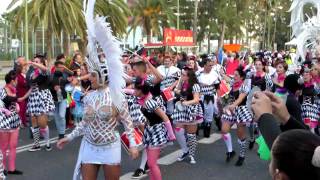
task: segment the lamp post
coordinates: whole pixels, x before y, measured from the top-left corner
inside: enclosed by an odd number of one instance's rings
[[[179,18],[180,14],[180,0],[177,0],[177,29],[179,29],[179,25],[180,17]]]
[[[28,7],[27,9],[28,1],[26,0],[24,0],[25,8],[25,26],[24,24],[25,30],[25,58],[28,59],[29,59],[28,43]]]

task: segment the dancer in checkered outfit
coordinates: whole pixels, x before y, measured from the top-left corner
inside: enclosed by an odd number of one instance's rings
[[[141,104],[140,106],[137,102],[137,97],[133,95],[127,94],[126,97],[128,102],[128,106],[129,112],[133,122],[134,127],[139,129],[142,132],[144,132],[144,130],[146,123],[146,119],[142,112],[141,111]],[[147,162],[147,153],[145,149],[143,149],[142,153],[141,160],[139,168],[137,168],[132,176],[133,179],[137,179],[144,175],[148,169]],[[127,89],[127,92],[133,94],[135,90],[131,89]]]
[[[320,113],[320,65],[315,63],[313,64],[312,65],[311,70],[310,74],[311,73],[314,86],[315,91],[317,98],[316,96],[315,102],[318,108],[318,112]],[[319,117],[318,124],[318,129],[315,130],[316,134],[317,132],[319,136],[320,134],[320,119]],[[320,114],[319,115],[320,117]]]
[[[161,179],[161,174],[158,164],[157,166],[157,161],[159,157],[161,147],[163,147],[170,141],[176,140],[174,135],[170,120],[163,109],[164,107],[152,98],[152,94],[150,92],[150,86],[146,83],[145,83],[143,79],[137,78],[135,85],[135,96],[138,96],[137,103],[141,106],[141,111],[147,119],[147,123],[144,129],[144,135],[143,142],[145,146],[147,154],[148,164],[150,171],[150,179]]]
[[[132,64],[132,73],[133,77],[129,79],[127,79],[127,83],[131,83],[135,84],[138,78],[139,79],[143,79],[145,84],[149,85],[150,89],[150,93],[152,94],[153,98],[156,102],[162,106],[165,104],[165,103],[161,95],[160,87],[160,83],[163,79],[161,75],[157,69],[153,66],[147,58],[143,58],[139,61]],[[148,167],[146,163],[147,161],[147,154],[145,150],[143,150],[142,155],[141,163],[139,168],[135,170],[134,174],[133,174],[132,178],[139,178],[144,174],[145,174]],[[147,74],[147,69],[151,70],[149,72],[151,73]],[[131,112],[131,114],[138,111],[140,110],[134,110],[134,112]],[[135,106],[137,105],[133,105],[133,107],[130,107],[136,109]],[[144,132],[143,128],[139,128]]]
[[[254,61],[254,63],[255,71],[247,73],[246,79],[245,81],[251,86],[251,90],[253,89],[257,89],[257,88],[262,91],[269,90],[267,91],[272,91],[273,86],[273,82],[271,77],[270,76],[270,75],[265,72],[266,64],[266,62],[267,60],[260,58],[256,58]],[[255,142],[255,133],[257,130],[257,124],[253,122],[252,122],[249,127],[250,140],[249,143],[249,149],[253,149]],[[252,96],[252,92],[254,92],[252,90],[249,94],[250,98]]]
[[[215,71],[212,68],[214,63],[211,59],[207,58],[202,61],[204,65],[204,66],[203,70],[199,73],[198,78],[201,90],[201,97],[204,109],[204,121],[202,126],[203,130],[204,137],[210,137],[210,133],[212,121],[213,121],[214,115],[216,113],[214,109],[214,101],[216,94],[218,88],[220,83],[219,78],[219,74]]]
[[[16,149],[18,142],[19,132],[21,121],[18,114],[19,110],[18,102],[17,104],[18,99],[16,93],[16,89],[15,87],[17,83],[15,70],[11,70],[10,72],[5,75],[6,84],[4,88],[0,90],[0,119],[0,145],[1,151],[3,155],[3,160],[1,161],[1,165],[3,161],[3,163],[6,174],[22,175],[23,173],[16,169],[16,163],[15,165],[16,157]]]
[[[200,104],[200,87],[195,73],[191,68],[186,68],[182,71],[182,75],[179,81],[179,83],[175,90],[176,94],[180,96],[179,100],[176,105],[174,112],[172,116],[173,121],[176,126],[175,130],[178,142],[183,152],[183,153],[178,159],[178,161],[182,161],[184,159],[189,156],[191,165],[196,163],[195,159],[195,155],[197,143],[196,134],[198,124],[203,122],[203,113],[202,108]],[[187,133],[187,141],[185,135],[185,129]]]
[[[163,80],[162,80],[160,84],[160,88],[161,92],[162,92],[168,89],[170,90],[173,95],[173,90],[176,86],[180,77],[181,73],[181,70],[178,68],[172,65],[172,60],[170,56],[168,55],[167,54],[164,58],[164,65],[159,66],[157,69],[161,75]],[[174,103],[173,99],[171,100],[170,100],[165,99],[166,108],[166,112],[170,119],[174,109]]]
[[[319,101],[316,93],[314,84],[312,81],[312,77],[310,72],[311,64],[305,64],[305,65],[302,70],[302,74],[304,82],[304,85],[302,91],[302,95],[300,98],[301,105],[302,111],[302,117],[304,122],[310,129],[312,133],[315,133],[315,129],[317,128],[320,117],[320,113],[319,108],[317,103]]]
[[[232,90],[230,92],[230,97],[231,103],[224,109],[224,113],[221,118],[222,122],[222,137],[227,147],[227,153],[226,162],[228,162],[234,157],[235,153],[232,146],[232,141],[230,133],[230,129],[233,124],[237,124],[237,133],[239,146],[240,148],[239,157],[235,165],[241,167],[245,159],[245,153],[247,148],[246,133],[246,124],[252,122],[252,115],[246,105],[247,97],[250,90],[250,85],[244,83],[244,78],[245,80],[246,75],[241,66],[236,69],[234,73],[234,78],[230,79],[228,76],[224,75],[223,76],[225,80],[230,82],[232,86]]]
[[[40,133],[44,138],[46,142],[46,150],[51,152],[51,148],[49,135],[49,129],[47,124],[48,118],[48,113],[54,111],[55,107],[52,95],[49,89],[50,80],[49,75],[49,71],[46,65],[46,61],[45,56],[41,55],[35,55],[33,62],[29,63],[33,66],[34,70],[30,78],[31,86],[29,91],[22,99],[28,98],[27,109],[27,113],[31,114],[32,124],[32,131],[34,140],[34,144],[29,150],[29,152],[32,152],[41,150],[39,140],[40,142]]]
[[[129,84],[130,83],[135,83],[137,79],[137,78],[142,79],[143,79],[145,83],[146,83],[151,87],[150,91],[156,101],[161,104],[165,104],[163,99],[161,95],[160,87],[160,83],[163,79],[163,78],[159,72],[151,63],[148,58],[142,58],[140,62],[139,60],[138,62],[132,64],[133,76],[132,78],[127,80]],[[147,74],[147,68],[150,72],[150,74]]]

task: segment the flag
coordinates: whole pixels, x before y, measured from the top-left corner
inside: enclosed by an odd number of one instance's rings
[[[221,64],[223,63],[223,54],[224,56],[223,50],[221,47],[218,52],[218,63]]]

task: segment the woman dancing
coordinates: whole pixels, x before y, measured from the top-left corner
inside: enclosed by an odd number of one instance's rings
[[[176,94],[180,95],[180,101],[176,102],[176,107],[172,116],[173,122],[176,126],[175,129],[177,140],[183,152],[183,153],[178,159],[178,161],[182,161],[189,156],[191,165],[196,163],[195,159],[195,155],[197,143],[196,134],[198,124],[202,123],[203,119],[203,111],[199,101],[200,101],[200,89],[195,72],[189,68],[185,68],[182,73],[179,83],[175,90]],[[187,141],[185,135],[185,129],[187,133]]]
[[[254,64],[255,72],[247,73],[246,81],[251,85],[251,91],[248,96],[251,97],[254,90],[264,91],[267,90],[272,91],[273,83],[273,82],[270,76],[266,72],[266,64],[264,60],[260,58],[258,58],[254,60]],[[257,126],[256,123],[254,123],[252,122],[249,127],[249,132],[250,136],[249,147],[250,150],[253,149],[255,141],[255,134]]]
[[[119,131],[115,130],[119,119],[125,127],[125,129],[129,139],[130,147],[129,151],[134,159],[139,155],[136,146],[133,125],[124,96],[121,92],[125,85],[123,67],[120,60],[121,54],[120,44],[112,34],[110,25],[105,22],[105,17],[98,17],[93,20],[95,0],[90,0],[84,3],[85,14],[88,31],[88,47],[89,57],[87,61],[90,73],[90,79],[92,91],[87,94],[83,100],[83,107],[84,111],[82,120],[76,128],[69,134],[65,138],[61,139],[57,142],[57,147],[61,149],[67,143],[71,141],[76,137],[83,135],[77,163],[73,178],[75,180],[80,178],[81,175],[83,180],[92,180],[97,179],[99,168],[101,165],[104,171],[105,179],[112,180],[118,180],[120,177],[121,146]],[[98,58],[98,53],[97,44],[99,44],[106,55],[106,61],[101,62]]]
[[[252,115],[246,105],[247,97],[250,90],[250,86],[244,82],[246,75],[241,66],[235,70],[234,75],[232,80],[227,76],[223,74],[225,80],[232,84],[232,89],[230,92],[230,99],[232,103],[225,108],[225,113],[221,116],[222,124],[222,137],[227,147],[227,153],[226,162],[228,162],[234,157],[235,153],[232,146],[232,141],[230,133],[230,129],[233,124],[237,124],[237,130],[238,142],[240,149],[239,157],[235,165],[238,166],[242,166],[245,159],[245,153],[247,148],[246,133],[246,124],[252,122]]]
[[[150,92],[150,86],[141,79],[139,77],[135,83],[135,96],[138,96],[137,103],[141,106],[141,111],[147,119],[147,123],[144,129],[144,136],[143,141],[146,148],[147,156],[147,160],[148,166],[150,170],[150,180],[161,180],[161,173],[157,161],[159,157],[161,148],[165,146],[169,141],[175,140],[175,135],[174,135],[170,120],[163,109],[165,108],[153,98]]]
[[[17,83],[15,70],[11,70],[10,72],[6,74],[5,78],[6,84],[4,88],[0,90],[0,100],[2,105],[0,105],[0,146],[3,157],[4,172],[7,174],[21,175],[24,173],[16,169],[16,163],[15,165],[16,157],[16,150],[18,142],[19,133],[21,122],[20,118],[18,114],[19,110],[19,107],[17,103],[17,96],[15,87]],[[7,151],[9,152],[7,157]],[[8,166],[6,165],[8,161]]]
[[[32,127],[32,131],[34,140],[34,144],[29,150],[29,152],[32,152],[41,150],[40,145],[40,132],[44,138],[46,142],[46,150],[49,151],[52,149],[50,144],[49,135],[49,129],[47,124],[48,120],[48,113],[54,111],[55,107],[52,95],[49,89],[49,71],[46,65],[46,61],[44,55],[36,55],[33,62],[30,62],[34,69],[30,78],[32,84],[30,89],[28,93],[24,96],[18,101],[22,101],[28,98],[27,109],[27,113],[31,114]]]

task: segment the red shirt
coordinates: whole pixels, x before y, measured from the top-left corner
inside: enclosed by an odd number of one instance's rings
[[[27,84],[26,78],[21,74],[18,74],[17,77],[17,84],[16,88],[17,92],[17,97],[22,97],[28,92],[29,88]]]
[[[228,76],[233,75],[235,71],[238,67],[240,62],[239,61],[238,59],[234,59],[233,62],[229,59],[226,64],[226,73]]]

